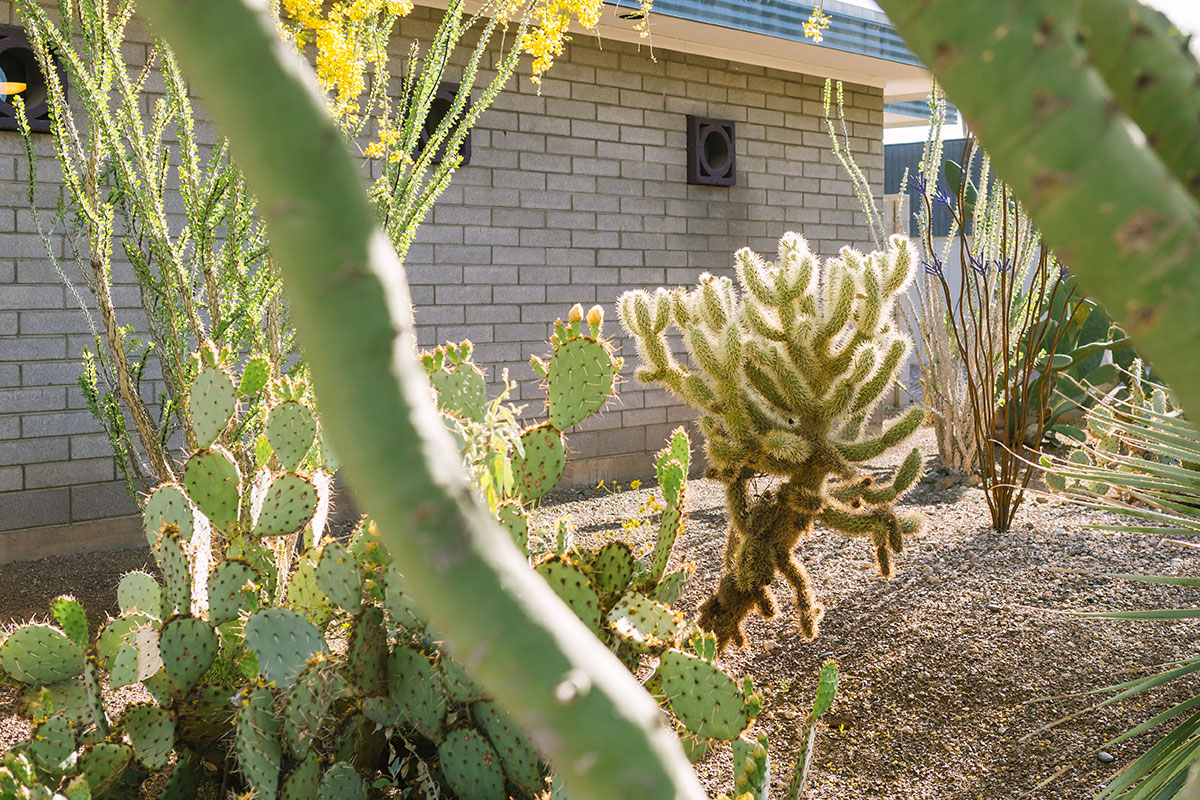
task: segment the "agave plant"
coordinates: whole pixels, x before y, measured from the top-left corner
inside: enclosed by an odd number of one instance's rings
[[[1088,415],[1089,441],[1065,458],[1042,458],[1050,486],[1070,493],[1075,502],[1091,508],[1117,512],[1133,519],[1127,523],[1090,526],[1101,530],[1161,534],[1184,538],[1200,535],[1200,431],[1171,408],[1161,389],[1147,400],[1137,383],[1126,400],[1113,393],[1099,399]],[[1196,694],[1102,744],[1106,749],[1170,721],[1176,725],[1142,756],[1127,766],[1097,794],[1097,800],[1146,800],[1176,797],[1200,761],[1200,694]],[[1105,707],[1200,672],[1200,654],[1191,658],[1160,665],[1152,675],[1096,690],[1092,694],[1112,694],[1094,708]],[[1084,617],[1135,621],[1200,619],[1200,608],[1173,608],[1169,609],[1082,613]],[[1099,572],[1098,577],[1184,587],[1200,587],[1200,578]],[[1199,547],[1190,541],[1178,541],[1182,546]]]

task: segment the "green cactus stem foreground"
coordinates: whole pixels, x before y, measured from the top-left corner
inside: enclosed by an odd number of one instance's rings
[[[985,148],[999,174],[1009,184],[1060,259],[1078,274],[1085,290],[1119,321],[1193,414],[1200,413],[1200,371],[1192,369],[1200,339],[1200,210],[1196,135],[1200,70],[1184,39],[1161,14],[1133,0],[1030,0],[1020,3],[963,3],[958,0],[882,0],[878,2],[918,57],[928,64]]]
[[[622,321],[635,340],[642,364],[636,375],[642,382],[659,383],[701,412],[710,476],[725,484],[730,519],[723,575],[717,591],[701,606],[700,626],[715,633],[721,646],[744,643],[741,622],[755,607],[768,618],[777,612],[770,585],[778,571],[796,592],[798,625],[805,637],[816,637],[823,610],[816,601],[806,569],[792,557],[792,549],[818,522],[844,533],[868,538],[881,575],[893,573],[892,554],[902,549],[904,537],[918,531],[921,517],[896,512],[895,503],[917,480],[922,464],[919,452],[913,449],[890,483],[877,484],[854,466],[904,442],[924,420],[923,410],[915,408],[868,435],[865,424],[909,354],[912,341],[895,327],[892,304],[912,280],[914,261],[911,245],[904,237],[893,237],[886,251],[863,255],[845,247],[839,256],[820,263],[802,236],[789,232],[779,242],[778,262],[771,265],[746,247],[734,256],[740,295],[729,278],[702,275],[697,289],[626,292],[617,303]],[[674,359],[667,336],[670,324],[680,331],[695,370]],[[760,475],[783,477],[783,484],[752,499],[751,480]]]
[[[267,11],[246,0],[146,0],[144,10],[157,31],[168,39],[216,122],[224,129],[261,205],[321,403],[326,430],[364,504],[376,518],[384,542],[410,580],[412,593],[472,676],[502,703],[561,775],[573,798],[702,798],[704,793],[653,699],[540,579],[531,573],[511,538],[470,495],[456,450],[434,407],[425,371],[416,358],[410,300],[402,265],[375,222],[357,171],[337,126],[327,115],[307,67],[279,41]],[[253,716],[256,698],[251,694],[245,713]]]

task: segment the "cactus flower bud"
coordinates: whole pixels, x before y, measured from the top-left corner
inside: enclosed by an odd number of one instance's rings
[[[588,312],[586,319],[589,325],[595,326],[602,325],[604,317],[604,313],[603,308],[599,305],[594,305]]]
[[[582,321],[584,317],[582,304],[576,303],[570,310],[568,320],[571,323],[577,323]]]
[[[752,755],[748,755],[744,760],[743,766],[747,774],[751,774],[758,770],[758,762]]]

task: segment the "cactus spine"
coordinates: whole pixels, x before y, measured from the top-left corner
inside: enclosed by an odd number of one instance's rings
[[[740,293],[729,279],[704,274],[693,291],[628,292],[618,300],[622,322],[635,339],[642,364],[637,374],[641,381],[660,383],[701,411],[710,475],[725,484],[730,517],[723,578],[718,589],[701,608],[700,625],[716,633],[721,645],[744,642],[740,623],[754,607],[767,617],[777,610],[768,586],[779,571],[796,591],[799,629],[814,638],[823,610],[816,602],[806,570],[790,553],[817,521],[844,533],[869,538],[881,575],[892,575],[892,555],[919,526],[919,517],[897,513],[894,503],[917,479],[922,462],[915,448],[890,484],[877,484],[854,466],[904,441],[922,422],[923,412],[916,408],[885,426],[879,435],[864,435],[864,424],[909,353],[911,342],[892,322],[892,304],[913,278],[912,246],[895,236],[886,251],[864,255],[847,248],[821,264],[801,236],[789,232],[781,240],[775,265],[745,248],[734,257]],[[672,324],[680,331],[696,370],[677,361],[668,346],[667,329]],[[750,495],[750,479],[762,474],[784,477],[783,485],[753,500]]]

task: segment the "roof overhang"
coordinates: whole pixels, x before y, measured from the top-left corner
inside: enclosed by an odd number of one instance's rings
[[[931,76],[908,49],[882,13],[830,0],[823,3],[824,12],[833,19],[820,45],[804,38],[802,25],[812,11],[812,6],[790,0],[654,0],[650,21],[650,40],[642,39],[629,15],[637,12],[637,0],[608,1],[597,31],[602,39],[646,44],[648,40],[655,48],[705,56],[882,88],[886,103],[926,99],[931,89]],[[445,8],[446,0],[416,0],[421,5]],[[467,2],[468,8],[480,6],[478,2]]]

